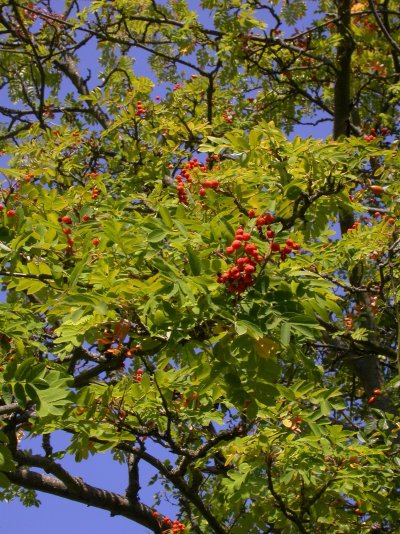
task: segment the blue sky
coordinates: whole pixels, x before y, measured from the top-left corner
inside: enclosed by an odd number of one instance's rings
[[[0,509],[2,532],[6,533],[17,532],[28,532],[32,534],[70,534],[74,532],[80,534],[90,530],[96,534],[126,534],[130,532],[137,534],[148,533],[148,530],[124,518],[118,517],[111,517],[108,512],[85,506],[81,504],[44,494],[37,494],[42,504],[39,508],[24,508],[18,500],[8,503],[0,502]],[[62,464],[69,469],[73,475],[80,476],[87,482],[93,485],[123,494],[127,483],[127,475],[126,468],[113,460],[110,454],[106,453],[91,458],[77,465],[72,458],[65,457]],[[303,127],[295,132],[305,137],[312,135],[316,137],[324,137],[330,133],[330,124],[322,124],[314,128]],[[92,72],[92,87],[96,82],[95,76],[96,68],[92,61],[94,50],[89,48],[82,51],[81,61],[84,68],[90,68]],[[135,74],[152,76],[146,64],[146,56],[141,50],[135,54]],[[153,495],[158,486],[153,486],[149,488],[143,487],[141,494],[143,502],[148,505],[153,505]],[[175,518],[172,504],[165,503],[157,511]],[[65,446],[65,438],[59,433],[54,442],[56,449]],[[155,474],[150,467],[144,467],[142,473],[144,481]],[[25,446],[38,450],[38,443],[33,441],[31,445],[26,441]],[[198,2],[190,1],[193,11],[198,6]],[[307,22],[306,18],[299,26],[304,27]],[[206,21],[207,17],[203,16],[201,20]],[[155,90],[154,94],[163,92]]]

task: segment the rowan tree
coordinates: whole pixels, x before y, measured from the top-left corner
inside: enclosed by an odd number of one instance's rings
[[[400,16],[396,0],[276,1],[203,0],[194,8],[183,0],[118,0],[110,1],[1,0],[0,5],[1,148],[2,154],[0,273],[4,298],[0,318],[0,479],[2,499],[18,498],[28,506],[36,503],[36,492],[45,492],[126,517],[154,532],[233,533],[398,532],[400,316],[399,291],[399,170]],[[79,461],[108,452],[126,466],[126,494],[91,486],[79,476]],[[145,464],[155,469],[162,488],[154,502],[143,502],[141,488],[149,484]],[[170,520],[157,512],[165,495],[176,504],[176,517]],[[58,450],[51,435],[58,430],[70,437],[66,449]],[[323,121],[332,128],[327,139],[315,139],[314,128]],[[42,438],[42,453],[31,452],[28,437]],[[151,79],[140,74],[145,57],[153,70]],[[65,469],[65,455],[75,456],[75,472]],[[169,460],[159,460],[160,446]]]

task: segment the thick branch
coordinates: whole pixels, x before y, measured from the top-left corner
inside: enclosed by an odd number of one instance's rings
[[[90,92],[86,81],[82,78],[72,57],[67,53],[63,61],[55,60],[53,62],[56,67],[67,76],[81,95],[86,96],[90,94]],[[111,121],[107,114],[103,111],[99,105],[88,102],[88,105],[91,110],[93,115],[105,130],[111,125]]]
[[[70,489],[67,485],[56,477],[34,472],[24,468],[20,468],[12,472],[6,473],[7,478],[13,483],[22,487],[39,491],[81,503],[90,506],[109,511],[112,515],[119,515],[131,520],[152,530],[154,533],[161,534],[161,529],[159,524],[152,514],[152,509],[138,502],[131,502],[126,498],[118,494],[92,486],[83,482],[79,482],[79,488]]]
[[[400,48],[394,39],[393,39],[381,18],[376,7],[376,5],[375,0],[369,0],[369,6],[374,16],[377,23],[384,35],[386,39],[397,54],[400,54]]]

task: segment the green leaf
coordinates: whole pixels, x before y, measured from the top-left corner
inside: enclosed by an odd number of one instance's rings
[[[161,206],[158,210],[159,213],[161,218],[164,223],[168,228],[172,228],[173,226],[173,221],[170,214],[168,209],[164,206]]]
[[[166,238],[167,233],[166,231],[160,228],[156,229],[149,233],[147,237],[147,241],[151,243],[157,243],[161,241]]]
[[[285,346],[289,345],[290,341],[291,333],[291,327],[290,323],[286,322],[285,322],[281,324],[281,334],[280,338],[281,344]]]
[[[0,472],[0,487],[7,488],[9,487],[10,483],[9,479],[8,479],[4,473]]]
[[[199,258],[198,254],[195,253],[190,245],[187,245],[187,249],[189,264],[193,275],[198,276],[201,274],[201,262]]]
[[[263,337],[264,334],[258,326],[248,321],[244,320],[240,320],[236,322],[235,327],[237,334],[240,336],[245,334],[250,335],[248,336],[257,340]]]
[[[331,412],[332,408],[330,404],[327,400],[323,399],[320,402],[320,407],[322,415],[327,416],[329,416]]]

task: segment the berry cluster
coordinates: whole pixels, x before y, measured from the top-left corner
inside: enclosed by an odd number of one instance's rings
[[[206,190],[207,188],[216,190],[219,186],[219,181],[217,180],[206,180],[201,183],[201,186],[199,190],[199,195],[201,196],[205,196],[206,194]]]
[[[184,532],[185,528],[185,525],[181,523],[177,520],[172,521],[169,517],[165,516],[160,516],[160,514],[156,511],[153,512],[153,517],[159,520],[163,529],[162,532],[166,534],[167,533],[171,533],[176,534],[180,532]]]
[[[382,213],[378,211],[373,214],[374,219],[382,218],[382,222],[386,221],[389,225],[393,225],[396,223],[396,219],[392,217],[388,217],[386,214],[382,214]],[[350,228],[347,229],[347,233],[351,233],[358,230],[362,225],[362,221],[355,221]],[[368,217],[364,217],[361,219],[365,222],[363,223],[369,222],[373,222],[373,218],[372,220],[367,218]],[[373,259],[375,258],[370,258]]]
[[[67,226],[63,226],[62,229],[63,233],[66,235],[67,239],[67,246],[65,250],[66,255],[68,256],[72,255],[73,251],[74,239],[71,238],[73,237],[69,237],[72,232],[71,228],[70,227],[73,223],[73,221],[71,217],[67,215],[65,215],[61,217],[58,217],[58,222]]]
[[[373,395],[369,398],[367,402],[368,404],[372,404],[376,401],[376,397],[382,395],[382,390],[381,390],[378,388],[377,388],[373,390]]]
[[[135,115],[138,116],[143,117],[146,113],[147,110],[144,108],[143,107],[142,101],[138,100],[136,103],[136,108]]]
[[[67,246],[65,250],[66,255],[69,256],[73,254],[73,246],[75,242],[71,236],[72,232],[71,225],[73,225],[73,219],[68,215],[63,215],[65,216],[58,217],[57,220],[62,226],[62,231],[67,238]],[[96,238],[92,239],[92,243],[95,247],[100,243],[100,240]],[[86,221],[90,220],[90,216],[86,214],[82,216],[82,221]]]
[[[95,171],[90,172],[86,173],[86,178],[93,179],[97,178],[98,175],[99,177],[99,172]]]
[[[232,124],[236,114],[232,111],[232,108],[229,108],[222,113],[222,117],[225,122],[229,124]]]
[[[282,246],[274,240],[275,236],[275,232],[271,228],[269,225],[275,221],[275,217],[271,213],[267,213],[257,217],[256,222],[256,227],[263,231],[263,226],[267,225],[265,235],[270,243],[270,249],[272,253],[280,253],[281,261],[285,260],[288,254],[298,252],[300,248],[299,244],[295,242],[290,238],[288,238],[283,246]],[[254,210],[249,210],[248,215],[249,217],[254,218],[256,217]]]
[[[92,190],[92,194],[91,196],[93,200],[97,199],[101,192],[98,188],[94,187]]]
[[[288,238],[283,246],[274,240],[275,233],[270,226],[275,220],[274,216],[269,213],[257,216],[254,209],[252,209],[247,212],[249,218],[256,218],[255,226],[257,227],[260,233],[264,235],[264,231],[263,226],[266,225],[265,238],[269,241],[270,247],[270,251],[266,256],[262,256],[257,249],[257,245],[249,242],[251,238],[251,233],[245,232],[241,226],[236,230],[235,237],[231,244],[226,247],[226,255],[236,254],[235,265],[222,274],[218,274],[218,282],[226,285],[228,291],[235,293],[241,293],[254,283],[254,276],[257,264],[267,259],[273,253],[280,253],[281,261],[285,260],[290,253],[296,253],[300,248],[299,244]],[[240,250],[244,251],[245,255],[239,255]]]
[[[178,200],[185,205],[188,205],[188,201],[187,190],[185,186],[193,182],[192,170],[197,169],[203,172],[207,172],[208,168],[207,166],[198,161],[197,157],[192,157],[184,166],[180,173],[176,177],[177,183]]]
[[[251,238],[250,233],[244,231],[240,226],[236,231],[235,238],[230,245],[226,249],[226,254],[232,254],[236,253],[236,258],[235,265],[222,274],[218,276],[217,281],[226,285],[227,290],[233,293],[242,293],[249,287],[254,284],[254,274],[256,270],[256,266],[263,260],[263,256],[259,254],[256,244],[247,243]],[[241,248],[244,252],[245,256],[238,256],[238,252]]]
[[[377,137],[382,136],[380,137],[385,137],[390,134],[390,130],[388,128],[384,127],[382,128],[381,128],[379,132],[374,128],[370,129],[370,134],[364,136],[364,140],[368,142],[375,140]]]
[[[268,213],[257,217],[256,224],[257,228],[262,228],[262,226],[272,224],[275,220],[274,216],[272,214]],[[249,213],[252,212],[253,214],[254,210],[249,210],[248,214]],[[256,214],[252,215],[254,217],[255,215]]]
[[[134,377],[137,383],[140,383],[142,379],[143,374],[143,370],[142,369],[138,369],[136,372],[135,376]]]

